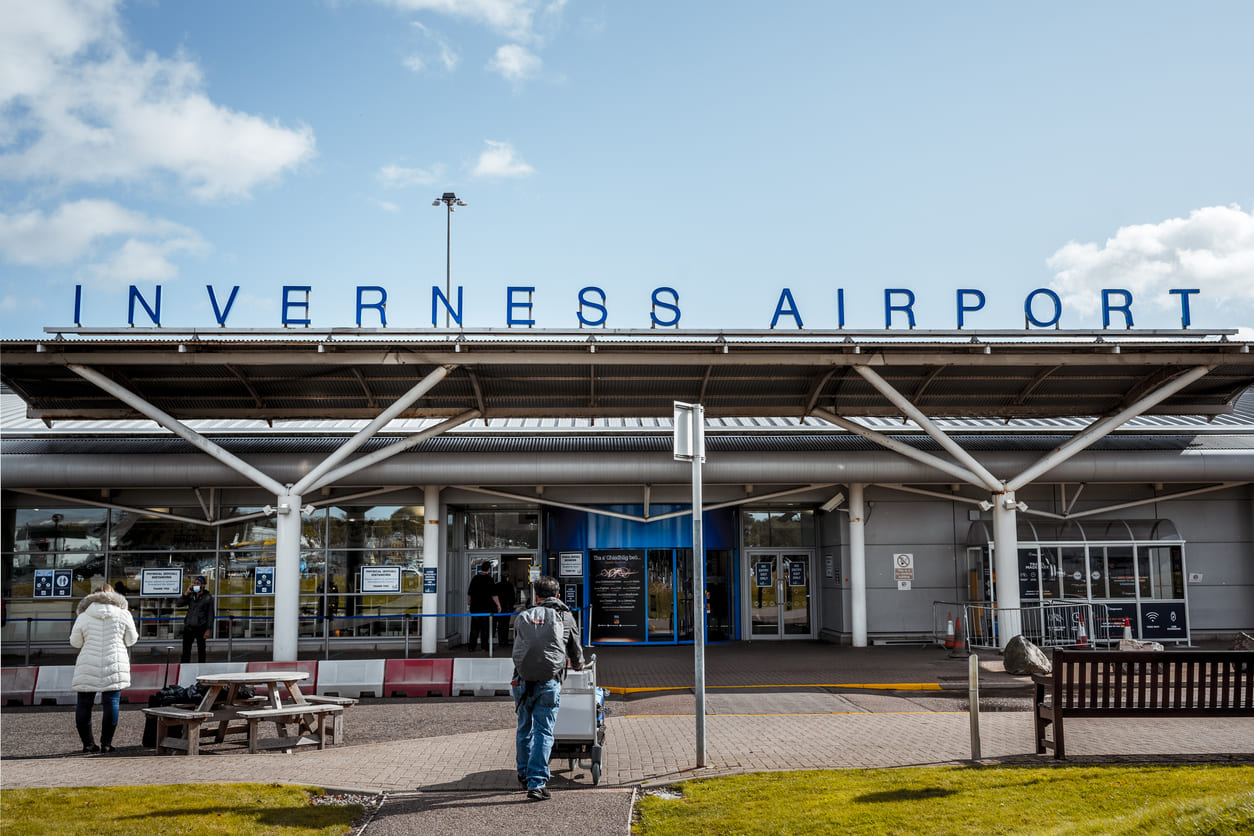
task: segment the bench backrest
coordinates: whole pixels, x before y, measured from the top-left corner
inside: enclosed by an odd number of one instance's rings
[[[1053,657],[1053,704],[1067,711],[1135,710],[1209,713],[1254,712],[1254,651],[1081,651],[1055,650]]]

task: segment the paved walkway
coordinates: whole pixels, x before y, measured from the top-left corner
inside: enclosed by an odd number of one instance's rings
[[[600,684],[620,690],[645,689],[612,699],[600,788],[593,789],[587,768],[554,761],[554,801],[545,806],[545,819],[558,823],[553,832],[625,834],[635,792],[690,777],[762,770],[872,768],[961,763],[971,758],[971,727],[961,699],[966,693],[966,660],[951,660],[938,649],[848,649],[823,645],[765,646],[758,644],[715,647],[707,660],[706,769],[696,770],[694,696],[683,684],[692,682],[692,648],[614,648],[600,651]],[[236,754],[229,746],[197,758],[171,756],[5,758],[0,783],[4,787],[156,784],[237,780],[314,784],[337,789],[389,793],[389,798],[364,832],[369,836],[414,832],[464,834],[470,828],[516,826],[521,793],[516,791],[513,770],[513,730],[508,727],[296,753]],[[1148,758],[1254,762],[1254,720],[1068,721],[1069,762]],[[1053,762],[1035,755],[1029,711],[983,711],[979,722],[984,760]],[[982,699],[1023,705],[1026,680],[1005,675],[996,659],[982,664]],[[409,704],[408,711],[439,712],[443,704]],[[19,716],[8,709],[3,724],[14,725]],[[347,738],[353,740],[352,711],[347,717]],[[72,729],[72,707],[60,721]]]

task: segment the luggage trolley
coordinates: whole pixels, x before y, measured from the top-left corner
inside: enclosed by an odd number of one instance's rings
[[[604,712],[604,691],[596,685],[596,656],[592,655],[582,671],[568,671],[562,685],[560,706],[554,727],[554,743],[550,759],[569,759],[569,769],[574,770],[576,760],[589,759],[593,786],[598,785],[602,772],[602,746],[605,735]]]

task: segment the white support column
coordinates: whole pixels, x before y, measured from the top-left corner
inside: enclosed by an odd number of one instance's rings
[[[440,612],[441,595],[445,581],[439,570],[445,538],[444,528],[441,524],[443,512],[440,499],[441,486],[427,485],[424,490],[424,537],[423,550],[424,588],[422,598],[422,610],[424,614]],[[424,655],[437,653],[439,630],[439,619],[424,617],[421,621],[421,651]],[[435,591],[427,592],[426,574],[434,569],[436,580]]]
[[[276,496],[276,559],[275,572],[273,660],[283,662],[296,661],[298,657],[300,575],[301,511],[302,501],[301,496],[284,491]]]
[[[860,484],[850,484],[849,506],[850,602],[852,641],[854,647],[867,647],[866,559],[865,544],[864,486]]]
[[[996,585],[996,599],[999,647],[1004,649],[1010,640],[1021,632],[1019,575],[1017,529],[1017,499],[1013,491],[992,494],[991,500],[994,504],[994,546]]]

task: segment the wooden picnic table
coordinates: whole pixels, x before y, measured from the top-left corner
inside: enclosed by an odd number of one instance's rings
[[[199,754],[199,739],[211,737],[215,743],[222,743],[229,734],[245,733],[248,737],[248,752],[253,753],[263,748],[275,748],[290,751],[297,746],[312,745],[324,748],[329,739],[333,743],[343,743],[342,715],[345,706],[355,704],[355,700],[309,696],[303,694],[299,683],[308,678],[308,673],[295,670],[270,670],[266,671],[202,674],[196,680],[207,689],[199,704],[192,708],[148,708],[144,712],[159,718],[157,754],[167,749]],[[278,736],[266,739],[259,737],[260,726],[272,722]],[[168,737],[165,730],[174,726],[183,726],[184,738]],[[288,725],[295,725],[295,735],[288,736]]]

